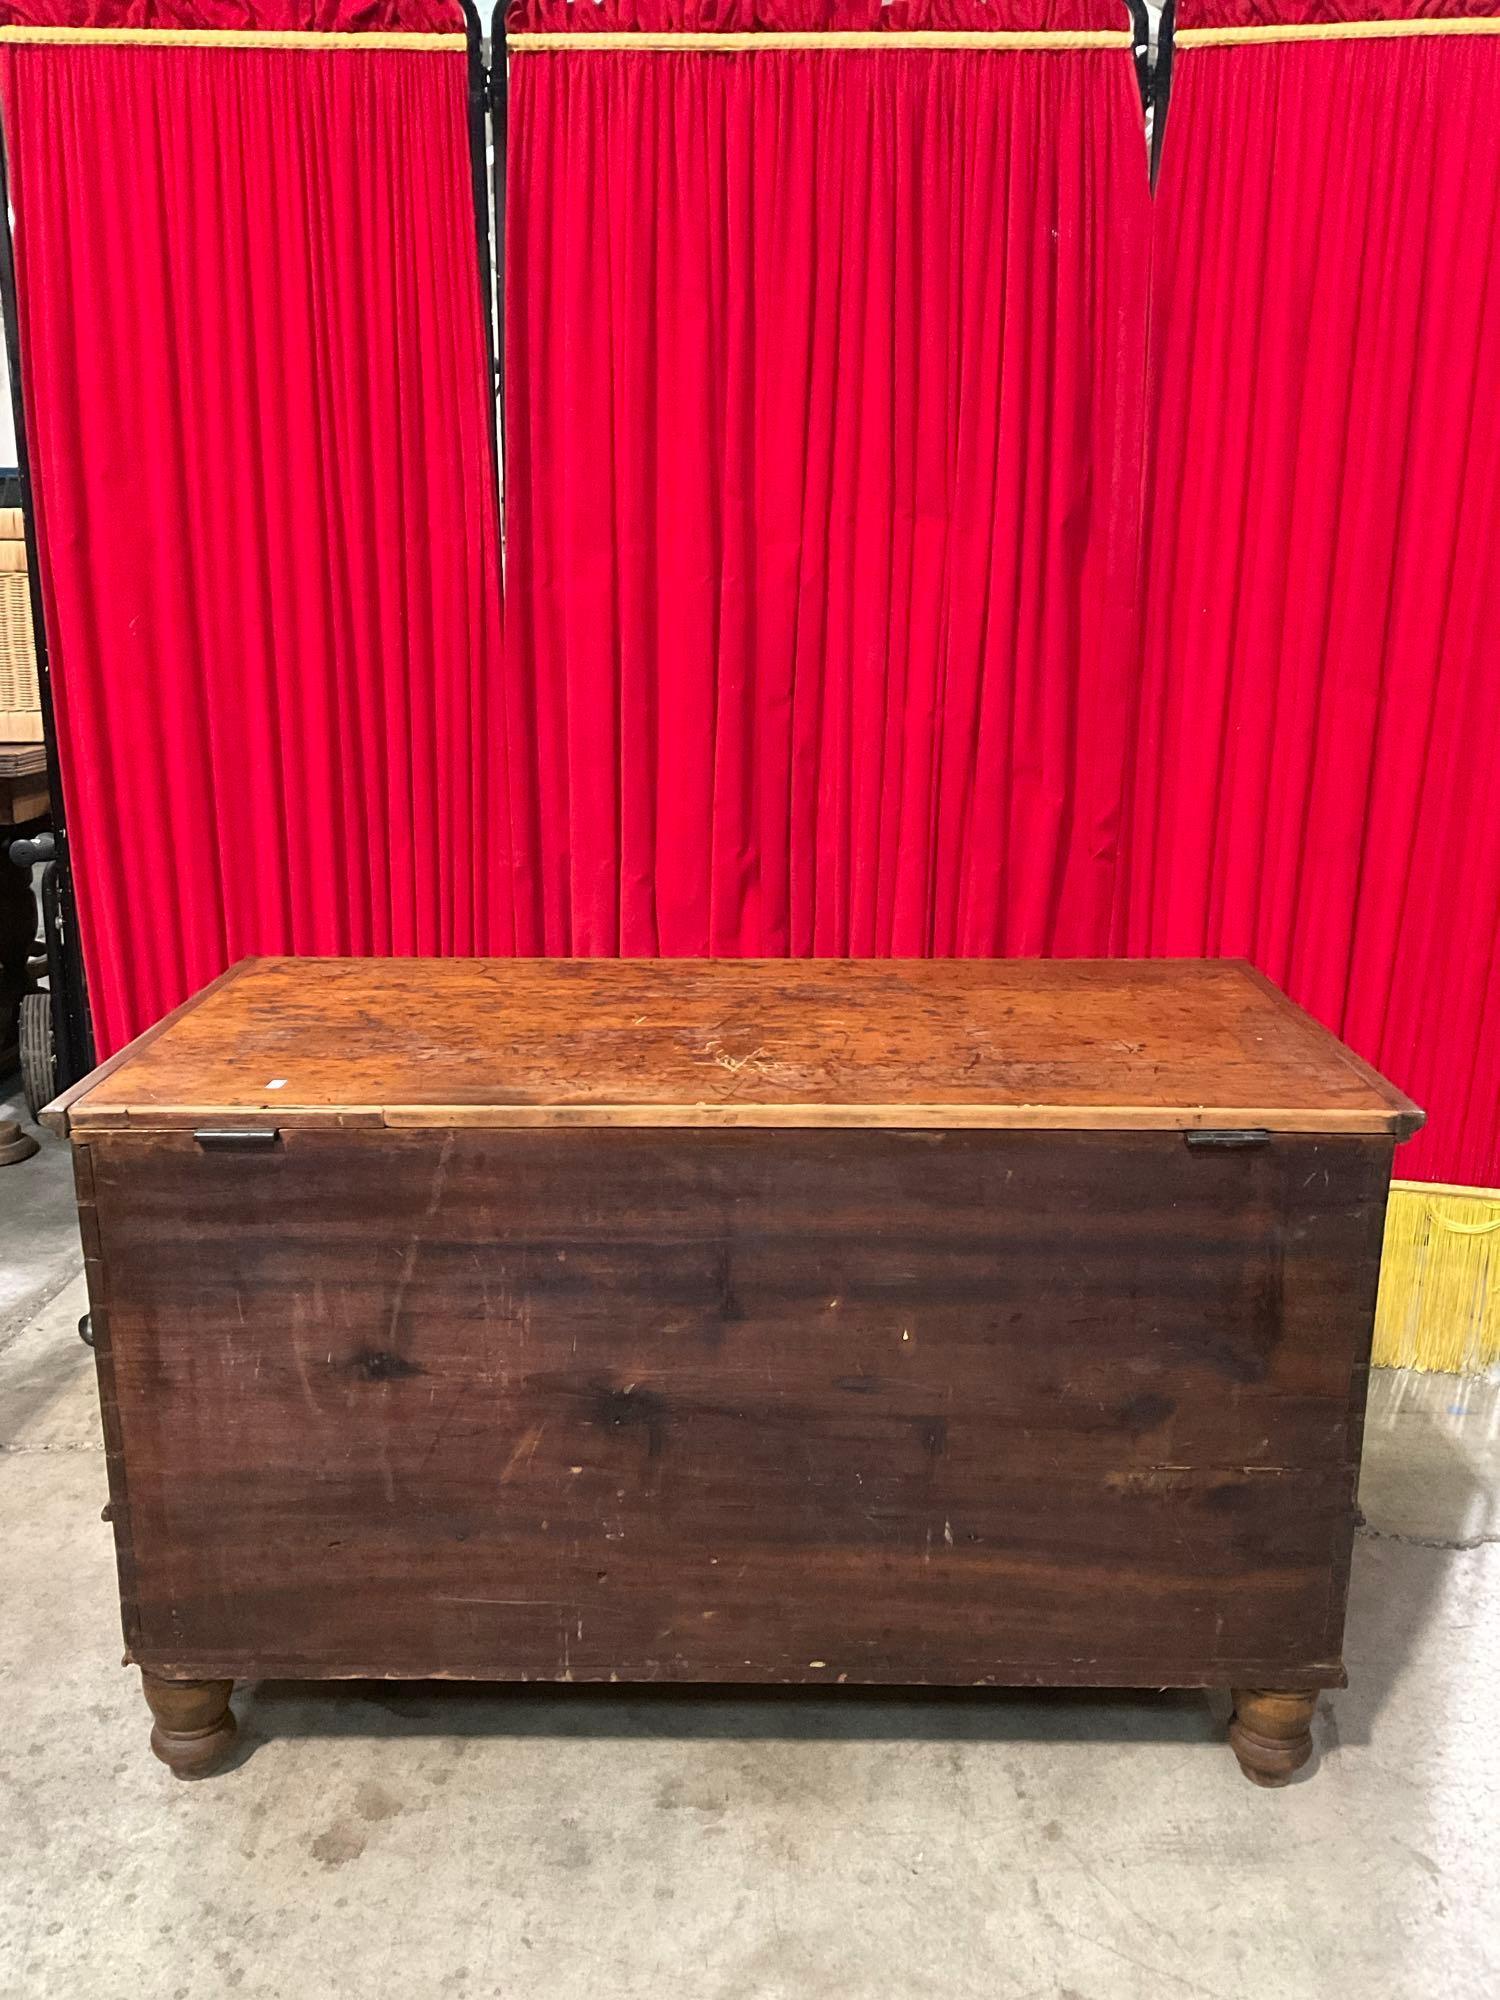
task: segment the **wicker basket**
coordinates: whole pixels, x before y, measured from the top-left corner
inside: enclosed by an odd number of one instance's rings
[[[42,724],[22,516],[20,508],[0,509],[0,742],[41,742]]]

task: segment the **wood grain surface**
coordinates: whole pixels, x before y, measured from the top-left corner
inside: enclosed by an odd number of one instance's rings
[[[1421,1122],[1415,1106],[1248,967],[1236,961],[438,961],[248,960],[56,1104],[52,1122],[80,1134],[124,1128],[159,1130],[237,1120],[281,1126],[857,1126],[1179,1130],[1197,1127],[1407,1134]]]
[[[207,1680],[257,1674],[1313,1687],[1337,1682],[1368,1348],[1391,1141],[1282,1136],[1250,1149],[1195,1149],[1172,1133],[290,1130],[264,1153],[205,1153],[188,1134],[102,1134],[79,1148],[79,1174],[129,1651],[154,1674]],[[1310,1042],[1231,967],[1197,984],[1220,1021],[1262,1020],[1284,1066]],[[400,1069],[389,1000],[351,1062]],[[1102,984],[1104,1016],[1121,1031],[1143,988],[1130,976]],[[614,1005],[649,1005],[650,972],[619,970]],[[1155,972],[1167,1017],[1189,979]],[[1322,1066],[1346,1090],[1343,1067],[1316,1041]]]

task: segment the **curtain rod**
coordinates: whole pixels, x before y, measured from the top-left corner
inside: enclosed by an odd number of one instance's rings
[[[1462,35],[1494,36],[1500,33],[1500,16],[1459,16],[1444,18],[1379,19],[1317,23],[1294,23],[1176,29],[1174,40],[1176,49],[1200,47],[1319,41],[1343,41]]]
[[[623,52],[646,53],[690,52],[749,53],[813,49],[846,51],[923,50],[1059,50],[1130,49],[1134,43],[1130,29],[1114,30],[978,32],[948,31],[827,31],[703,32],[649,31],[553,33],[510,32],[506,38],[509,53]]]
[[[872,51],[927,50],[1031,50],[1054,52],[1131,49],[1133,33],[1123,30],[977,32],[943,31],[718,33],[714,32],[511,33],[506,40],[507,53],[749,53],[806,50]],[[391,31],[336,33],[310,31],[106,28],[0,25],[0,43],[16,44],[358,51],[376,49],[450,53],[467,48],[465,35]],[[1500,36],[1500,16],[1458,16],[1177,29],[1175,48],[1451,36]]]
[[[404,32],[333,33],[308,31],[105,28],[38,26],[0,26],[0,43],[193,48],[301,49],[306,50],[354,51],[393,49],[438,52],[465,51],[468,45],[464,33],[447,34]]]
[[[664,53],[679,51],[737,53],[785,50],[1014,49],[1056,51],[1130,48],[1134,43],[1131,30],[995,31],[781,31],[747,32],[632,31],[610,32],[512,32],[506,39],[509,53],[619,52]],[[1453,35],[1490,36],[1500,34],[1500,17],[1466,16],[1177,29],[1175,47],[1250,45],[1261,43],[1355,40]]]
[[[1114,30],[979,32],[921,31],[863,32],[653,32],[510,33],[506,38],[507,53],[670,52],[749,53],[812,49],[848,51],[1025,49],[1062,50],[1128,49],[1134,44],[1130,29]],[[446,51],[466,48],[465,35],[390,31],[341,33],[286,30],[214,30],[22,26],[2,26],[0,43],[331,50],[394,49]]]

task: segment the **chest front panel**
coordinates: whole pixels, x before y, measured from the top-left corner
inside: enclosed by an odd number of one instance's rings
[[[116,1507],[130,1644],[143,1663],[168,1671],[776,1681],[1218,1683],[1281,1672],[1337,1679],[1364,1381],[1390,1140],[1288,1136],[1220,1152],[1172,1132],[292,1129],[262,1152],[205,1152],[189,1132],[92,1136],[81,1160],[107,1415],[128,1476]]]

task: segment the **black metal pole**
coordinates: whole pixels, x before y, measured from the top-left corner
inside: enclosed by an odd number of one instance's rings
[[[494,299],[494,267],[491,254],[490,196],[487,152],[489,136],[490,78],[485,65],[482,27],[475,0],[461,0],[468,47],[468,129],[483,319],[485,330],[490,433],[497,505],[500,486],[501,438],[497,414],[499,384]]]
[[[1158,178],[1170,96],[1175,36],[1175,0],[1166,0],[1159,23],[1156,59],[1152,79],[1152,136],[1150,178],[1153,191]]]
[[[490,106],[493,153],[493,223],[496,247],[495,268],[495,301],[497,336],[496,403],[499,414],[499,435],[502,452],[504,440],[506,264],[508,109],[508,55],[506,13],[509,0],[496,0],[491,19]]]
[[[81,953],[66,827],[65,793],[59,757],[40,572],[38,518],[30,467],[24,406],[23,367],[5,135],[0,125],[0,299],[10,385],[28,569],[28,580],[56,856],[56,930],[48,941],[57,1086],[65,1090],[94,1066],[94,1046]]]
[[[1125,0],[1131,27],[1132,52],[1142,104],[1143,112],[1150,107],[1152,96],[1152,82],[1149,35],[1149,16],[1145,0]]]

